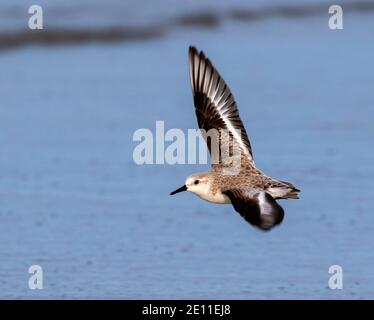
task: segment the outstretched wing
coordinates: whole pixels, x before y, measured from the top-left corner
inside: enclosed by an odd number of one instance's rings
[[[267,193],[260,190],[248,188],[238,188],[234,189],[228,189],[223,191],[229,198],[235,209],[249,223],[263,230],[269,230],[282,222],[284,215],[284,209]]]
[[[219,150],[225,148],[231,152],[240,151],[242,166],[253,164],[253,159],[251,147],[246,131],[240,117],[233,95],[223,79],[203,52],[199,52],[193,47],[189,47],[189,67],[196,114],[199,128],[207,132],[213,128],[219,135],[217,141],[219,145]],[[212,139],[208,142],[207,137],[203,135],[207,144],[213,161],[212,146]],[[215,163],[219,166],[223,165],[221,157]],[[225,131],[225,137],[229,136],[229,141],[227,138],[223,139],[221,134]],[[229,142],[229,146],[224,144]]]

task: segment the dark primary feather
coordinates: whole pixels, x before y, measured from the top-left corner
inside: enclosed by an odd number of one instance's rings
[[[282,222],[284,215],[283,208],[266,192],[250,188],[235,188],[222,191],[229,197],[229,198],[236,211],[249,223],[263,230],[269,230]]]
[[[197,119],[199,128],[204,129],[207,133],[210,129],[223,130],[229,132],[230,138],[235,140],[235,144],[224,139],[221,132],[216,142],[219,143],[219,147],[224,146],[226,142],[229,143],[229,147],[230,153],[234,152],[234,147],[240,149],[242,166],[253,164],[253,159],[251,146],[245,129],[240,117],[233,95],[223,79],[203,52],[199,52],[193,47],[189,47],[189,65],[191,82]],[[213,160],[214,156],[218,156],[212,154],[212,138],[209,142],[205,136],[204,136]],[[240,129],[240,136],[239,137],[233,129]],[[222,159],[220,158],[215,162],[222,165]]]

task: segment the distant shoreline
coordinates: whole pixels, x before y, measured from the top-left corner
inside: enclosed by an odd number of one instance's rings
[[[130,27],[119,26],[92,28],[86,27],[62,28],[56,26],[37,31],[25,30],[20,31],[0,32],[0,51],[23,47],[29,45],[57,45],[66,44],[73,45],[94,42],[108,43],[115,42],[138,41],[162,37],[172,30],[178,29],[195,28],[215,28],[227,21],[239,21],[248,23],[272,18],[291,19],[303,18],[323,14],[327,14],[327,4],[323,3],[317,4],[291,5],[275,5],[271,7],[265,7],[257,9],[249,8],[234,8],[225,12],[205,9],[204,11],[179,15],[175,18],[170,18],[162,22],[150,24],[148,26]],[[374,2],[367,0],[360,0],[362,1],[338,3],[344,8],[344,13],[374,13]]]

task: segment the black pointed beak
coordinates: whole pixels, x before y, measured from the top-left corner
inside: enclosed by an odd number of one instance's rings
[[[176,190],[170,193],[170,195],[172,195],[176,194],[180,192],[187,191],[187,189],[186,185],[183,185],[183,186]]]

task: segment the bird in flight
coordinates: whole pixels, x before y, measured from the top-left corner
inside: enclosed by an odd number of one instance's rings
[[[230,90],[224,80],[204,53],[191,46],[189,50],[189,69],[196,115],[199,127],[206,142],[212,160],[211,172],[193,174],[187,178],[184,185],[169,194],[173,195],[183,191],[190,191],[208,202],[220,204],[232,204],[235,210],[250,224],[262,230],[269,230],[282,222],[284,215],[284,209],[277,203],[277,199],[298,199],[298,189],[291,183],[274,179],[266,175],[255,166],[251,145],[244,126],[240,118],[237,106]],[[216,135],[207,135],[206,132],[212,132]],[[237,158],[229,156],[237,154]],[[224,157],[223,150],[227,150]]]

